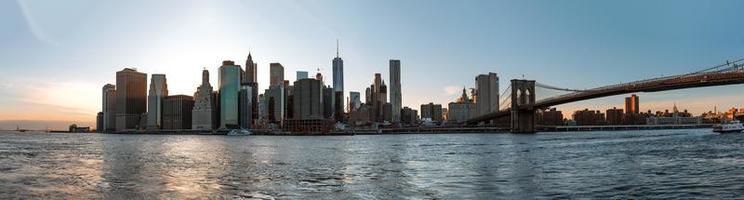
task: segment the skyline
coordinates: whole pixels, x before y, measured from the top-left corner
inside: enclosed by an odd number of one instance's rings
[[[455,100],[463,87],[474,87],[476,74],[497,72],[503,90],[510,79],[525,77],[553,85],[574,88],[588,88],[692,71],[744,56],[744,37],[734,34],[744,27],[736,26],[736,7],[743,2],[708,2],[704,3],[678,2],[671,6],[660,2],[644,3],[639,1],[619,3],[597,2],[487,2],[477,7],[475,2],[451,3],[431,2],[433,9],[417,8],[423,1],[411,1],[394,4],[390,2],[259,2],[191,2],[184,5],[164,1],[154,2],[136,15],[126,13],[138,9],[135,2],[106,3],[83,1],[62,4],[57,2],[6,1],[1,3],[3,29],[10,31],[0,35],[0,39],[4,44],[0,50],[0,120],[86,120],[91,126],[100,107],[100,86],[114,82],[114,72],[128,66],[149,74],[164,74],[168,76],[169,93],[192,95],[200,83],[202,67],[210,70],[211,85],[217,86],[217,69],[223,59],[243,63],[249,51],[257,62],[260,92],[268,86],[268,63],[278,62],[285,66],[285,79],[294,81],[295,71],[307,71],[313,74],[318,67],[325,77],[332,77],[331,61],[336,53],[335,40],[340,39],[340,57],[344,59],[346,96],[351,91],[363,92],[376,71],[389,78],[388,59],[401,59],[402,105],[414,108],[425,103],[445,104]],[[744,86],[736,85],[638,94],[641,98],[641,111],[670,109],[673,103],[696,114],[718,107],[722,110],[736,106],[744,99],[739,94]],[[603,109],[622,106],[624,95],[557,106],[566,113],[581,109]],[[270,8],[290,8],[287,16],[263,15]],[[233,15],[242,8],[250,8],[247,19]],[[512,8],[523,9],[530,12],[519,13],[508,10]],[[690,12],[699,13],[698,17],[685,16]],[[241,27],[249,27],[244,36]],[[63,23],[67,19],[78,23]],[[442,81],[430,81],[431,76]],[[113,16],[103,16],[110,11]],[[583,19],[588,15],[596,18]]]

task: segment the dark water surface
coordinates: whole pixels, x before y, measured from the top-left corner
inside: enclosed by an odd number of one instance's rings
[[[615,132],[545,133],[532,135],[491,134],[416,135],[295,137],[265,136],[232,137],[226,136],[128,135],[32,133],[0,132],[0,199],[14,198],[77,199],[100,198],[133,199],[147,198],[188,199],[194,198],[319,199],[454,199],[617,198],[741,198],[744,194],[744,134],[716,135],[707,129]]]

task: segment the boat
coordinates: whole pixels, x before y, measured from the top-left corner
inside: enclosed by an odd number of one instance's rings
[[[229,136],[246,136],[251,135],[251,132],[249,130],[243,129],[233,129],[226,134]]]
[[[736,120],[731,120],[733,121],[727,121],[720,123],[722,124],[714,125],[713,130],[714,132],[721,133],[739,133],[743,131],[744,131],[744,126],[740,121]]]

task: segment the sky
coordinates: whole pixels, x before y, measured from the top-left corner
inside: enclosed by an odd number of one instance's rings
[[[148,74],[163,73],[167,75],[169,94],[193,94],[200,82],[201,69],[211,70],[211,84],[217,86],[217,69],[223,60],[233,60],[242,66],[249,51],[259,66],[259,82],[262,91],[268,84],[268,63],[279,62],[285,67],[285,79],[295,80],[295,71],[319,72],[331,79],[331,62],[336,53],[336,40],[340,40],[340,55],[344,60],[345,90],[362,91],[371,84],[374,73],[382,73],[384,80],[389,80],[388,59],[400,59],[403,105],[418,109],[420,104],[431,102],[445,105],[459,96],[463,87],[474,87],[475,75],[491,72],[499,73],[501,90],[506,89],[510,79],[524,78],[559,87],[582,89],[689,72],[744,57],[744,21],[740,19],[744,1],[577,1],[415,0],[312,0],[232,1],[146,0],[116,1],[112,0],[28,1],[0,0],[0,129],[15,129],[17,123],[48,122],[55,129],[68,122],[94,126],[96,113],[101,110],[101,87],[107,83],[115,83],[115,72],[125,67],[133,67]],[[642,110],[670,110],[673,104],[697,114],[718,108],[742,107],[744,102],[744,85],[734,85],[639,94]],[[605,109],[622,106],[625,94],[557,106],[568,118],[574,109]],[[538,98],[559,94],[538,92]]]

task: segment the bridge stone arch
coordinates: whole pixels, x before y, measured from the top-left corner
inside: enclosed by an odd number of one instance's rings
[[[511,133],[535,133],[535,114],[534,110],[535,100],[535,80],[525,80],[513,79],[511,82],[511,98],[512,102],[511,109]]]

